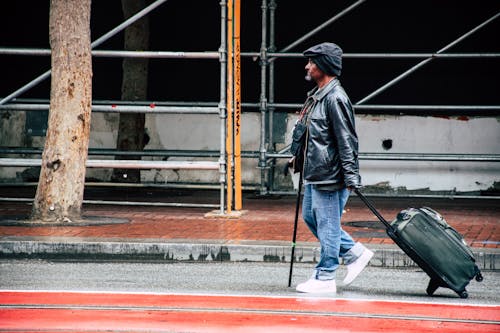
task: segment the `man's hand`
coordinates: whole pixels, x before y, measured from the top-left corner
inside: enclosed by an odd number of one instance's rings
[[[288,176],[290,169],[290,168],[293,169],[293,164],[295,157],[292,157],[286,164],[283,169],[283,174],[286,176]]]

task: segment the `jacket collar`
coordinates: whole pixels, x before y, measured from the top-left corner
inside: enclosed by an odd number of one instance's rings
[[[326,85],[320,89],[316,86],[315,88],[308,92],[308,96],[313,98],[315,101],[319,101],[323,98],[332,90],[337,86],[340,84],[338,79],[335,77]]]

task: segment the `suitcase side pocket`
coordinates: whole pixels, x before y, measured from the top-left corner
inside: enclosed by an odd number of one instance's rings
[[[431,220],[438,223],[443,229],[450,238],[453,241],[463,250],[468,258],[475,262],[475,258],[473,252],[467,244],[462,235],[455,229],[449,225],[443,217],[439,213],[432,209],[428,207],[423,207],[418,209],[426,215],[429,216]]]

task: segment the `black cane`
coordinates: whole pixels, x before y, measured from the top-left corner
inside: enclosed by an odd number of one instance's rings
[[[292,247],[290,263],[290,269],[289,274],[288,287],[292,286],[291,285],[292,277],[293,266],[295,254],[296,237],[297,231],[298,219],[300,202],[302,183],[302,172],[300,172],[299,176],[298,195],[297,193],[296,206],[294,223],[294,227],[292,241]]]

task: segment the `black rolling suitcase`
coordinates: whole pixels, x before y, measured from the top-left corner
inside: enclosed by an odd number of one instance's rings
[[[445,222],[440,214],[429,208],[409,208],[400,212],[392,223],[387,222],[370,202],[366,199],[360,191],[356,189],[356,193],[361,199],[386,227],[386,231],[389,237],[417,264],[429,275],[430,281],[426,291],[428,295],[432,295],[439,287],[449,288],[456,292],[461,298],[468,298],[466,287],[475,276],[477,281],[483,281],[481,273],[475,262],[473,254],[459,233]]]

